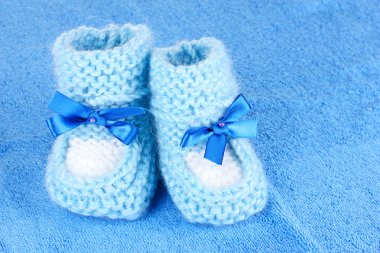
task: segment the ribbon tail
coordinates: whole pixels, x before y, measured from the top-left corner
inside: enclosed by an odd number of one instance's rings
[[[56,137],[79,126],[84,122],[82,121],[76,120],[57,115],[46,120],[48,126],[53,136]]]
[[[218,135],[214,134],[213,133],[208,139],[204,157],[205,158],[219,165],[221,165],[223,161],[224,153],[226,147],[227,139],[225,134]]]
[[[122,142],[127,145],[129,145],[138,133],[138,129],[132,124],[125,122],[116,122],[105,127],[118,139]]]

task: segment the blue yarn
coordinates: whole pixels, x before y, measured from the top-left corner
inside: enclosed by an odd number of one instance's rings
[[[37,0],[33,1],[0,1],[0,32],[0,252],[100,252],[237,252],[379,252],[380,158],[380,65],[379,58],[380,36],[380,5],[378,1],[364,0],[351,1],[347,0],[278,1],[268,0],[206,1],[202,0],[186,1],[169,0],[165,1],[98,1],[48,1]],[[55,89],[50,48],[56,36],[64,31],[84,24],[99,27],[112,22],[123,23],[147,23],[153,32],[156,46],[165,47],[179,40],[213,36],[222,40],[227,46],[234,61],[234,68],[242,92],[249,101],[255,103],[253,113],[259,122],[255,149],[263,164],[270,184],[268,202],[262,212],[232,226],[214,227],[189,223],[183,218],[164,188],[160,186],[147,214],[133,222],[85,217],[69,212],[52,204],[43,186],[47,153],[51,150],[52,138],[44,120],[53,114],[46,106]]]
[[[191,127],[215,123],[223,114],[225,110],[234,100],[239,93],[239,89],[232,71],[230,59],[222,43],[214,38],[204,38],[197,41],[182,42],[173,47],[155,50],[151,57],[150,86],[152,92],[151,109],[156,119],[158,139],[160,154],[160,168],[169,192],[177,206],[188,220],[192,222],[219,224],[230,224],[242,220],[263,209],[266,203],[267,193],[265,176],[260,162],[250,144],[246,139],[231,139],[229,149],[235,154],[235,158],[240,162],[240,166],[244,175],[242,181],[231,187],[220,190],[212,190],[205,188],[189,170],[184,159],[190,149],[181,149],[180,144],[183,134]],[[205,142],[197,145],[198,148],[205,147]]]
[[[148,64],[151,47],[151,34],[146,26],[133,26],[128,24],[122,26],[110,25],[102,30],[86,27],[82,27],[62,34],[56,41],[53,49],[58,85],[58,90],[76,101],[98,109],[105,108],[136,106],[149,107],[149,94],[147,88]],[[46,187],[52,200],[63,207],[79,214],[104,217],[134,219],[142,215],[150,203],[156,184],[154,141],[151,129],[151,118],[147,115],[127,119],[141,130],[138,135],[129,146],[123,157],[122,161],[114,171],[94,179],[78,177],[70,173],[65,166],[66,155],[69,141],[74,138],[103,140],[114,138],[104,127],[93,125],[83,125],[58,137],[55,143],[47,166]]]

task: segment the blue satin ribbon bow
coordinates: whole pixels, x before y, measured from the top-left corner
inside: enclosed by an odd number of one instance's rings
[[[239,95],[226,111],[223,117],[216,123],[211,125],[211,127],[194,127],[187,130],[182,139],[180,144],[181,148],[193,146],[202,141],[208,139],[204,157],[205,158],[217,164],[222,165],[224,153],[227,141],[227,135],[233,138],[252,138],[256,136],[257,128],[257,120],[250,120],[238,121],[242,116],[249,112],[251,107],[243,95]]]
[[[132,124],[124,121],[116,121],[120,119],[138,115],[145,114],[145,110],[143,108],[139,107],[113,108],[96,111],[86,106],[76,102],[59,92],[56,92],[49,103],[48,107],[52,110],[59,114],[47,120],[48,126],[53,136],[56,137],[83,124],[91,124],[104,126],[106,128],[118,139],[127,145],[131,143],[138,131],[136,127]]]

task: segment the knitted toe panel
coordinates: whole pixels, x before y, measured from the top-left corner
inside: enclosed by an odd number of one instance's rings
[[[217,121],[237,96],[239,92],[231,66],[231,62],[223,44],[218,40],[211,38],[204,38],[197,41],[183,42],[174,47],[154,50],[151,60],[150,83],[152,94],[151,109],[156,118],[160,153],[160,167],[166,184],[175,203],[189,221],[202,223],[221,224],[230,224],[243,219],[263,209],[266,203],[267,191],[265,176],[260,162],[251,146],[250,142],[244,139],[235,139],[229,140],[228,149],[239,162],[243,175],[242,180],[236,185],[220,190],[212,190],[205,188],[188,168],[184,158],[190,150],[180,148],[180,142],[183,135],[189,128],[202,125],[207,126]],[[205,148],[205,143],[197,144],[196,149]]]
[[[134,106],[149,107],[149,95],[147,85],[149,58],[152,45],[150,31],[144,26],[139,25],[135,26],[127,24],[122,26],[111,25],[101,30],[87,27],[83,27],[64,33],[56,40],[53,50],[58,87],[62,93],[79,102],[87,105],[95,109]],[[138,217],[146,210],[152,197],[156,184],[155,157],[153,148],[152,127],[152,118],[148,114],[127,119],[139,129],[139,133],[130,145],[126,146],[121,161],[112,172],[97,178],[83,178],[72,175],[65,166],[65,161],[70,141],[79,138],[86,140],[107,140],[115,138],[103,126],[89,125],[83,125],[58,137],[55,143],[47,164],[46,187],[53,201],[74,212],[86,215],[133,219]]]

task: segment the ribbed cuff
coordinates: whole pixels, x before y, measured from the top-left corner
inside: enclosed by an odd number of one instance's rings
[[[63,93],[79,102],[83,102],[94,107],[105,107],[120,106],[137,99],[147,94],[147,78],[149,59],[152,47],[152,37],[151,33],[147,27],[143,25],[135,25],[128,24],[120,26],[112,24],[102,29],[87,27],[81,27],[64,33],[56,39],[53,49],[53,56],[55,64],[55,72],[57,77],[58,89]]]
[[[178,118],[178,122],[182,120],[188,123],[207,123],[217,120],[236,97],[239,91],[231,65],[231,60],[222,42],[214,38],[203,38],[199,40],[181,42],[175,46],[169,48],[157,49],[152,55],[150,77],[150,86],[152,93],[152,108],[156,111],[158,117],[166,117]]]

